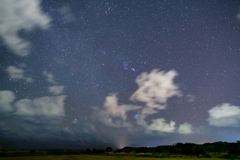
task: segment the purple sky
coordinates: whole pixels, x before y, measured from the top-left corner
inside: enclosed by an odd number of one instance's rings
[[[219,141],[236,142],[239,138],[240,114],[240,24],[239,1],[217,0],[190,0],[168,1],[142,0],[105,0],[101,1],[93,0],[57,0],[1,0],[0,13],[0,147],[10,149],[43,148],[104,148],[108,146],[115,148],[121,148],[125,146],[154,146],[184,142],[201,143]]]

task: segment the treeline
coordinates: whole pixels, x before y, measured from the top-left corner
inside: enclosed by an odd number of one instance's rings
[[[198,145],[191,143],[184,143],[186,144],[181,143],[177,143],[177,144],[165,146],[149,147],[126,147],[122,149],[118,150],[118,152],[126,152],[144,153],[151,153],[155,152],[162,153],[173,153],[187,155],[203,155],[207,153]]]
[[[240,155],[240,141],[235,142],[237,143],[218,142],[212,143],[199,144],[189,143],[177,143],[173,145],[160,146],[154,147],[125,147],[122,149],[117,150],[117,152],[122,152],[129,153],[127,152],[144,153],[155,153],[153,152],[162,153],[178,154],[187,155],[203,155],[207,157],[208,157],[208,153],[211,152],[218,154],[222,153],[226,153],[229,155]]]
[[[113,150],[110,146],[105,149],[95,149],[97,148],[89,149],[90,148],[85,149],[59,150],[60,149],[52,150],[15,150],[17,151],[12,150],[0,149],[0,157],[4,157],[25,156],[29,155],[33,156],[54,155],[69,155],[92,154],[101,154],[105,155],[110,153],[111,155],[119,153],[125,153],[137,156],[142,155],[137,153],[153,153],[151,155],[154,157],[170,157],[170,155],[179,156],[184,155],[202,157],[210,157],[211,154],[214,157],[224,158],[231,159],[240,158],[240,141],[233,143],[222,142],[208,143],[203,144],[185,143],[178,143],[171,145],[160,146],[154,147],[125,147],[121,149]],[[150,155],[146,154],[143,156]]]

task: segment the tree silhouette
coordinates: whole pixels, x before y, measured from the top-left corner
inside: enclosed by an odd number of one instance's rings
[[[93,148],[92,153],[97,153],[97,152],[96,148]]]
[[[111,147],[107,147],[106,150],[107,154],[109,151],[112,151],[112,148]]]
[[[88,147],[86,150],[86,153],[90,153],[91,151]]]
[[[240,153],[240,148],[239,143],[231,143],[233,144],[228,144],[228,154],[231,155],[239,155]]]

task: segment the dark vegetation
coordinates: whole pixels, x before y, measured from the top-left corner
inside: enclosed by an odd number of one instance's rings
[[[59,155],[79,155],[83,154],[100,155],[112,155],[120,156],[129,155],[139,157],[153,157],[158,158],[171,157],[194,156],[201,158],[206,158],[215,157],[229,159],[240,158],[240,140],[235,143],[220,142],[200,144],[188,143],[177,143],[173,145],[169,145],[153,147],[125,147],[121,149],[116,150],[112,150],[112,148],[108,147],[104,150],[95,148],[91,149],[87,148],[88,149],[74,150],[10,150],[0,149],[0,157],[28,156],[36,156]]]

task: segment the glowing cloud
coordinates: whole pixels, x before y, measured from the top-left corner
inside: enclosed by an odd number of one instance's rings
[[[177,76],[177,72],[173,70],[170,71],[166,73],[164,71],[160,71],[156,69],[154,69],[151,73],[147,74],[149,73],[144,72],[139,76],[136,79],[136,84],[137,82],[139,88],[138,89],[130,98],[130,100],[134,101],[145,102],[148,107],[160,109],[164,109],[165,107],[163,104],[167,102],[168,98],[170,98],[174,96],[180,96],[181,94],[178,89],[178,86],[174,84],[173,79]]]

